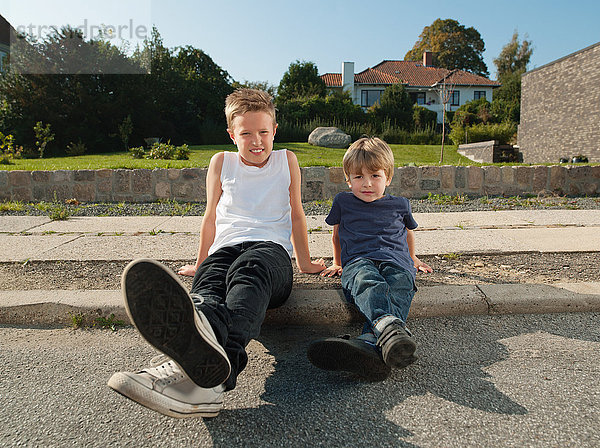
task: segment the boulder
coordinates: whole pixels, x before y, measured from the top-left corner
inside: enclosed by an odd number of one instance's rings
[[[350,135],[346,134],[338,128],[334,127],[318,127],[312,131],[308,139],[308,144],[330,148],[347,148],[351,142],[351,138]]]

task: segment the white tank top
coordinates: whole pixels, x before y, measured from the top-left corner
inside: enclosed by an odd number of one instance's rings
[[[266,164],[260,168],[243,164],[238,152],[225,152],[220,178],[222,187],[222,193],[216,208],[216,228],[215,239],[208,252],[210,255],[221,247],[230,246],[247,241],[271,241],[279,244],[287,250],[291,258],[293,251],[291,240],[291,210],[289,193],[290,175],[286,149],[272,152]]]

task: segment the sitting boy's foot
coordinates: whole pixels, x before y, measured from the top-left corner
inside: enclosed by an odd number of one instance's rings
[[[142,405],[165,415],[177,418],[200,417],[216,417],[223,407],[223,396],[224,386],[220,385],[207,389],[199,387],[186,376],[173,361],[168,361],[155,367],[148,368],[136,373],[130,372],[117,372],[108,380],[108,386],[121,394]]]
[[[377,341],[377,346],[381,349],[382,357],[386,364],[392,367],[403,368],[415,362],[417,358],[414,354],[416,348],[416,344],[410,335],[400,322],[396,321],[385,326]]]
[[[338,337],[332,337],[319,340],[312,342],[309,347],[307,353],[310,362],[317,367],[325,370],[350,372],[372,381],[380,381],[386,379],[390,373],[390,367],[384,363],[378,350],[374,345],[361,339],[350,339],[349,335]]]
[[[212,388],[225,382],[231,371],[230,363],[224,349],[217,341],[211,326],[203,314],[196,310],[187,290],[175,275],[167,268],[155,260],[141,259],[131,262],[125,269],[122,279],[122,287],[127,312],[132,322],[141,334],[152,346],[172,359],[196,385],[205,388]]]

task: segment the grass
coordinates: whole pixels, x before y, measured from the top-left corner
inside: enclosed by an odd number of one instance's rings
[[[189,160],[134,159],[128,152],[121,152],[65,157],[59,157],[39,159],[15,159],[13,165],[0,165],[0,170],[26,170],[30,171],[41,170],[128,169],[180,168],[207,167],[212,156],[216,153],[222,151],[236,151],[235,145],[196,145],[191,147]],[[307,143],[276,143],[274,149],[288,148],[295,153],[301,167],[316,166],[340,166],[345,150],[312,146]],[[390,145],[394,153],[396,166],[401,166],[410,164],[421,165],[439,165],[440,145]],[[455,146],[447,145],[445,149],[444,165],[480,165],[458,154]]]

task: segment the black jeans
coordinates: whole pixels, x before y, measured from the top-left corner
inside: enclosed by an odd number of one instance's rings
[[[226,391],[235,387],[238,374],[246,367],[248,359],[245,348],[251,339],[258,337],[267,309],[282,305],[291,293],[293,280],[293,272],[290,257],[286,250],[279,244],[265,241],[247,242],[222,248],[207,257],[198,269],[194,278],[191,293],[196,308],[204,314],[210,323],[219,343],[224,347],[231,364],[231,373],[225,384]]]

